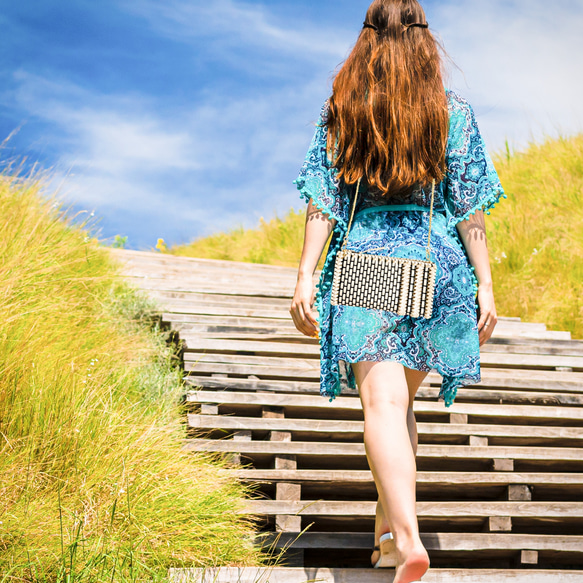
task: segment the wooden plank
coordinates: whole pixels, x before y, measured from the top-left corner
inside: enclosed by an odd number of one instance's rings
[[[174,326],[180,323],[193,325],[194,322],[202,326],[217,327],[228,327],[232,329],[251,330],[262,330],[266,328],[270,330],[274,330],[274,334],[283,334],[288,335],[295,334],[299,339],[304,337],[295,328],[292,322],[275,319],[234,317],[212,316],[185,314],[178,314],[165,311],[162,315],[162,320]],[[190,328],[184,328],[185,332]]]
[[[304,395],[290,395],[274,393],[250,393],[230,391],[192,391],[187,394],[187,402],[218,402],[224,404],[236,404],[280,406],[288,408],[321,410],[325,408],[327,416],[335,414],[335,410],[362,411],[359,399],[355,397],[338,397],[332,402],[320,396]],[[509,405],[501,406],[472,403],[455,403],[450,407],[446,408],[442,402],[428,402],[415,400],[413,408],[415,412],[448,414],[453,413],[466,413],[471,416],[500,418],[549,419],[583,421],[583,408],[569,407],[557,407],[521,405]]]
[[[518,550],[527,549],[563,552],[583,553],[583,536],[573,535],[558,535],[479,533],[421,532],[420,536],[427,551],[455,551],[504,550]],[[276,547],[282,548],[293,544],[293,548],[316,549],[372,549],[374,538],[373,533],[365,532],[315,532],[307,531],[298,536],[299,533],[287,533],[273,539]]]
[[[170,583],[304,583],[308,582],[321,583],[394,583],[394,569],[349,568],[343,569],[321,568],[246,567],[221,567],[219,568],[193,568],[189,569],[171,568],[168,574]],[[583,570],[563,570],[556,568],[547,570],[539,569],[476,569],[468,568],[446,569],[431,567],[423,577],[423,583],[583,583]]]
[[[290,316],[288,310],[280,310],[273,308],[264,308],[260,309],[254,308],[247,308],[243,306],[226,307],[209,305],[199,305],[188,302],[180,302],[172,299],[172,302],[164,302],[164,310],[175,313],[181,313],[222,316],[255,318],[262,319],[289,320]]]
[[[418,471],[416,475],[416,483],[436,486],[456,484],[462,486],[470,484],[490,486],[506,486],[512,484],[526,483],[537,486],[548,485],[560,485],[583,486],[583,473],[517,472],[468,472],[462,471],[440,472],[426,472]],[[306,483],[312,482],[317,483],[356,484],[374,483],[372,473],[368,470],[333,470],[311,469],[277,470],[253,469],[233,469],[225,471],[244,481],[271,482],[284,481],[289,482],[296,481]]]
[[[185,350],[190,351],[200,351],[233,352],[242,351],[268,355],[302,355],[308,357],[319,358],[320,352],[319,346],[311,344],[224,340],[216,340],[184,335],[182,338],[186,345]],[[575,370],[583,370],[583,357],[574,356],[513,354],[497,353],[483,353],[480,357],[482,365],[523,367],[536,368],[554,368],[558,366],[569,367]]]
[[[486,387],[502,388],[502,391],[490,391],[491,398],[495,400],[507,400],[513,398],[510,389],[520,389],[516,393],[517,398],[522,391],[539,391],[548,393],[549,404],[553,404],[553,399],[557,399],[555,404],[560,404],[565,399],[558,396],[566,393],[583,394],[583,383],[579,379],[580,373],[551,373],[557,375],[556,380],[548,376],[550,371],[533,371],[529,377],[519,374],[525,372],[509,369],[506,377],[498,372],[498,368],[494,374],[490,374],[491,370],[486,369],[482,370],[482,382],[468,387],[463,387],[458,391],[458,395],[472,395],[468,391],[475,391],[479,388]],[[229,388],[242,390],[249,389],[258,390],[260,385],[265,390],[287,392],[302,392],[319,394],[319,375],[298,385],[294,373],[293,380],[282,379],[262,382],[240,378],[234,378],[222,383],[208,377],[198,376],[197,370],[188,359],[190,354],[186,354],[185,366],[187,371],[192,371],[187,382],[193,386],[221,389]],[[437,385],[441,384],[441,377],[436,373],[429,373],[421,387],[425,388],[430,384]],[[426,393],[422,390],[416,395],[423,399],[425,394],[433,395],[433,392]],[[559,376],[564,374],[573,375],[572,380]],[[246,370],[246,376],[253,374],[253,370]],[[579,403],[577,398],[572,404]],[[229,355],[220,355],[225,359]],[[213,374],[220,370],[212,370]],[[259,359],[268,357],[253,357]],[[195,355],[201,353],[191,353]]]
[[[169,291],[187,291],[205,293],[229,294],[236,296],[273,297],[279,297],[291,300],[293,289],[286,286],[265,288],[261,286],[256,282],[244,284],[240,283],[235,285],[230,279],[227,283],[216,282],[214,278],[205,277],[194,281],[172,280],[164,278],[156,278],[144,276],[135,276],[126,273],[124,278],[129,283],[144,290],[161,289]]]
[[[114,257],[125,264],[141,264],[158,268],[168,265],[187,270],[191,269],[195,266],[201,266],[229,271],[239,270],[256,274],[262,272],[274,276],[279,273],[293,276],[297,276],[297,269],[289,267],[255,263],[190,257],[153,252],[122,249],[110,249]]]
[[[224,364],[219,362],[215,363],[213,357],[209,355],[196,362],[185,361],[184,368],[187,373],[197,378],[197,382],[190,379],[189,384],[202,388],[216,386],[212,379],[208,383],[209,375],[221,374],[225,377],[232,377],[229,381],[225,381],[220,388],[251,388],[257,386],[254,382],[247,387],[243,387],[237,378],[246,377],[267,381],[272,380],[285,383],[290,378],[295,378],[294,382],[301,380],[312,385],[306,385],[302,392],[319,393],[319,383],[320,373],[317,361],[311,361],[315,364],[310,369],[308,361],[303,361],[296,367],[294,361],[289,362],[295,366],[287,368],[280,366],[266,366],[259,364]],[[483,388],[483,384],[478,384],[459,389],[456,397],[458,402],[465,400],[484,401],[498,404],[502,403],[515,403],[545,405],[583,406],[583,387],[579,387],[577,393],[568,392],[562,393],[539,390],[524,390],[512,391],[505,387],[498,389]],[[416,394],[416,399],[436,399],[439,391],[437,387],[432,388],[423,384]],[[257,362],[271,357],[263,357],[257,356]],[[277,386],[270,386],[268,390],[278,390]],[[221,355],[216,360],[227,359]],[[234,360],[240,360],[237,356],[232,355]]]
[[[221,326],[241,326],[247,329],[257,326],[261,327],[267,325],[273,328],[275,333],[287,334],[291,331],[299,337],[304,337],[295,328],[292,321],[276,320],[267,323],[265,318],[259,322],[252,318],[246,319],[231,318],[219,316],[207,316],[184,313],[175,314],[168,312],[163,315],[164,321],[175,323],[183,322],[181,323],[202,324],[207,323],[210,325],[215,324]],[[503,328],[495,330],[493,337],[508,340],[507,339],[539,341],[545,339],[551,341],[557,340],[566,341],[570,339],[570,332],[565,332],[547,331],[543,332],[517,331],[512,328]],[[263,298],[267,300],[271,298]]]
[[[218,429],[233,430],[246,429],[254,431],[278,431],[301,432],[316,434],[326,434],[330,433],[355,435],[361,438],[363,431],[363,421],[358,421],[327,419],[267,418],[244,417],[238,416],[188,414],[188,423],[190,427],[198,429]],[[583,427],[552,427],[546,426],[538,427],[514,425],[431,423],[417,422],[417,430],[420,435],[441,435],[503,437],[519,437],[555,440],[567,439],[583,441]]]
[[[263,381],[257,378],[216,378],[205,376],[190,375],[184,379],[187,384],[193,387],[197,390],[203,387],[210,389],[215,389],[222,393],[227,389],[236,389],[244,391],[252,390],[298,394],[306,393],[319,394],[319,383],[290,380],[269,380]],[[344,395],[358,395],[357,389],[347,389]],[[287,397],[288,401],[292,401],[292,396],[288,394]]]
[[[583,502],[558,502],[486,501],[478,501],[464,500],[462,504],[458,501],[417,501],[416,506],[416,513],[419,518],[443,518],[470,517],[486,519],[490,517],[551,518],[561,519],[566,518],[583,518]],[[376,509],[376,501],[340,501],[318,500],[286,501],[268,500],[246,500],[240,513],[262,515],[287,514],[310,516],[351,516],[374,517]]]
[[[280,309],[289,309],[290,305],[290,301],[283,298],[237,296],[222,294],[209,294],[189,291],[181,292],[161,290],[153,290],[149,293],[155,298],[188,300],[195,303],[234,306],[240,306],[241,305],[255,307],[265,307],[266,305]]]
[[[189,439],[183,446],[185,450],[194,451],[225,452],[233,453],[274,455],[278,454],[307,455],[314,457],[334,456],[361,457],[365,455],[364,444],[347,442],[301,442],[297,441],[285,442],[251,441],[243,441],[208,439]],[[491,446],[486,447],[463,445],[439,445],[419,444],[417,458],[464,459],[475,459],[489,460],[497,458],[506,459],[572,461],[577,461],[583,465],[583,448],[551,447]]]

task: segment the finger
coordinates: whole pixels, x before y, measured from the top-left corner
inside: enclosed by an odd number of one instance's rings
[[[308,336],[312,337],[316,334],[316,329],[314,325],[309,321],[304,310],[304,305],[300,303],[297,307],[298,315],[301,322],[301,327],[300,331],[304,334]]]
[[[482,345],[488,341],[493,334],[494,328],[497,322],[496,316],[491,314],[488,318],[484,323],[479,335],[480,341],[480,345]]]
[[[478,321],[477,326],[479,331],[482,331],[483,327],[487,322],[490,315],[489,311],[481,311],[480,317]]]
[[[307,319],[316,327],[317,327],[318,323],[316,318],[314,316],[311,306],[308,302],[305,302],[302,306]]]

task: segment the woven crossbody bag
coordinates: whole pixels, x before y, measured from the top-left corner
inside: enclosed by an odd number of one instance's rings
[[[353,221],[360,184],[359,179],[348,226],[341,248],[336,257],[331,296],[331,305],[343,305],[390,311],[400,315],[406,315],[416,318],[430,318],[432,314],[436,269],[436,265],[430,259],[432,221],[435,185],[435,180],[432,185],[428,240],[426,251],[426,260],[420,260],[379,255],[368,252],[356,252],[346,249],[348,237]],[[379,251],[387,248],[378,248]]]

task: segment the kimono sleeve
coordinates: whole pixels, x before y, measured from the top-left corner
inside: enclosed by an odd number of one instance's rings
[[[505,195],[498,176],[480,133],[472,108],[466,100],[450,91],[450,120],[446,162],[447,166],[447,185],[445,195],[445,203],[449,229],[455,231],[455,225],[480,209],[487,213]]]
[[[308,202],[312,200],[313,204],[332,219],[336,220],[340,227],[346,227],[348,211],[345,197],[341,191],[336,177],[337,171],[332,167],[327,154],[327,129],[326,125],[328,106],[328,101],[323,107],[310,145],[303,165],[297,178],[294,182],[300,192],[300,196]]]

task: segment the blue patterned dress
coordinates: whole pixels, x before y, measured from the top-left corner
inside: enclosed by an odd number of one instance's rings
[[[329,304],[335,258],[347,228],[354,188],[341,188],[326,153],[327,130],[325,126],[328,104],[324,106],[303,166],[295,182],[303,198],[316,206],[336,222],[316,293],[316,304],[320,329],[321,371],[320,392],[331,400],[340,394],[343,387],[357,388],[349,362],[394,360],[409,368],[424,371],[436,370],[443,378],[438,398],[448,407],[453,403],[458,387],[480,382],[480,361],[476,303],[477,280],[455,225],[480,209],[488,212],[505,195],[481,136],[471,107],[467,101],[452,91],[446,90],[450,118],[446,159],[447,177],[436,186],[431,241],[431,260],[438,264],[432,317],[428,319],[403,316],[387,311]],[[386,247],[384,253],[393,256],[425,259],[428,232],[430,189],[417,189],[397,206],[383,204],[361,187],[359,202],[348,240],[348,249],[364,252]]]

